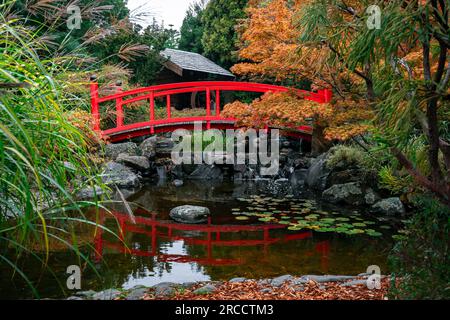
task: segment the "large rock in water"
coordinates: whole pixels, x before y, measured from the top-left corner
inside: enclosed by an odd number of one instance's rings
[[[102,175],[102,181],[107,185],[112,186],[116,186],[119,188],[129,189],[140,188],[140,183],[139,176],[134,173],[131,169],[121,164],[111,161],[106,164],[104,168],[104,172]]]
[[[176,207],[170,211],[170,217],[174,220],[181,223],[193,224],[206,222],[207,218],[210,213],[209,209],[205,207],[188,205]]]
[[[381,200],[376,203],[372,206],[371,211],[377,213],[391,215],[399,214],[403,214],[405,213],[405,209],[403,204],[399,198],[397,197],[391,197],[393,198],[389,198]]]
[[[105,147],[105,156],[110,159],[115,161],[117,157],[122,153],[126,153],[126,154],[134,156],[134,155],[138,155],[139,151],[139,150],[136,144],[131,142],[125,142],[127,143],[107,144]]]
[[[343,203],[351,205],[362,205],[366,202],[363,189],[360,184],[361,183],[355,182],[350,182],[352,183],[338,184],[334,185],[328,189],[327,189],[322,193],[322,197],[326,200],[332,203]]]

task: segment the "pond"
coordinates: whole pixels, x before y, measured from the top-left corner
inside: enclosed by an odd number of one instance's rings
[[[354,275],[365,272],[369,265],[379,265],[383,274],[387,272],[387,256],[392,246],[392,235],[397,223],[386,217],[374,216],[354,209],[332,206],[306,195],[290,193],[277,197],[267,193],[267,181],[240,182],[242,183],[191,181],[178,188],[169,183],[150,183],[138,193],[128,199],[134,215],[130,215],[121,203],[112,206],[110,211],[86,212],[87,216],[100,221],[105,227],[118,235],[114,235],[105,230],[80,228],[77,238],[85,243],[81,250],[94,261],[92,267],[83,262],[82,279],[82,290],[100,290],[113,287],[128,289],[138,285],[150,286],[162,282],[172,282],[179,283],[212,280],[228,280],[235,277],[242,277],[259,279],[282,275],[329,274]],[[43,297],[58,298],[71,294],[66,288],[66,270],[69,265],[79,265],[79,259],[62,246],[54,246],[51,251],[48,264],[54,274],[45,270],[37,260],[30,256],[20,265]],[[32,298],[28,285],[16,274],[12,279],[12,271],[4,264],[0,264],[0,299]],[[169,212],[173,207],[186,204],[205,206],[211,210],[211,216],[207,223],[194,225],[179,224],[170,219]]]

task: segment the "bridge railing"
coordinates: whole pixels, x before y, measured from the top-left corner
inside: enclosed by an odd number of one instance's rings
[[[273,85],[255,83],[224,81],[206,81],[166,84],[140,88],[123,92],[119,86],[116,93],[107,96],[99,97],[99,85],[92,76],[90,85],[91,101],[91,110],[93,118],[93,129],[103,135],[115,134],[129,130],[135,130],[144,127],[150,128],[150,133],[154,133],[154,127],[157,125],[171,124],[183,122],[189,122],[202,121],[206,122],[207,128],[210,128],[211,121],[222,120],[234,121],[236,119],[223,118],[220,114],[221,106],[220,93],[224,91],[239,91],[263,93],[270,92],[287,92],[293,90],[300,94],[303,94],[305,99],[321,103],[331,102],[332,94],[331,90],[326,89],[313,92]],[[205,115],[201,117],[193,117],[173,118],[171,112],[171,96],[174,95],[194,92],[205,92],[206,98]],[[148,121],[133,124],[125,125],[124,106],[141,101],[148,100],[149,104],[149,117]],[[100,125],[101,120],[100,105],[106,102],[115,102],[116,123],[116,127],[102,131]],[[155,119],[155,99],[162,97],[166,97],[166,107],[167,119]],[[211,98],[213,91],[215,94],[215,115],[212,115],[211,104]]]

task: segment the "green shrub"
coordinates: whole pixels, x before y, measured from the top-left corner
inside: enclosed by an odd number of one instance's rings
[[[327,160],[326,164],[328,168],[333,168],[337,166],[359,166],[364,164],[364,158],[367,156],[363,153],[365,152],[356,146],[339,145],[334,147],[330,149],[330,154]]]
[[[397,278],[398,282],[392,281],[390,292],[391,298],[400,299],[450,299],[450,212],[449,208],[441,205],[435,201],[422,198],[416,201],[420,209],[412,218],[406,227],[406,236],[397,243],[391,253],[389,260],[391,271],[394,277]]]

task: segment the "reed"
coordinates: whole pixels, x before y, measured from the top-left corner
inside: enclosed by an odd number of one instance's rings
[[[77,255],[81,264],[93,266],[89,259],[81,249],[74,231],[74,224],[84,223],[103,228],[95,222],[89,220],[83,215],[83,210],[88,207],[102,208],[102,203],[99,199],[92,201],[78,201],[74,196],[79,189],[88,186],[103,186],[97,174],[97,169],[90,160],[89,150],[90,142],[83,131],[69,120],[68,112],[75,106],[82,107],[86,101],[73,95],[68,96],[65,92],[70,83],[64,82],[62,75],[79,71],[76,63],[77,55],[72,55],[52,57],[52,53],[36,32],[22,25],[20,18],[7,18],[0,6],[0,262],[9,266],[14,270],[14,274],[20,276],[28,283],[35,297],[40,297],[32,281],[19,267],[18,261],[24,256],[37,258],[48,270],[49,244],[52,240],[61,242]],[[44,249],[43,253],[34,251],[31,244],[38,241]]]

